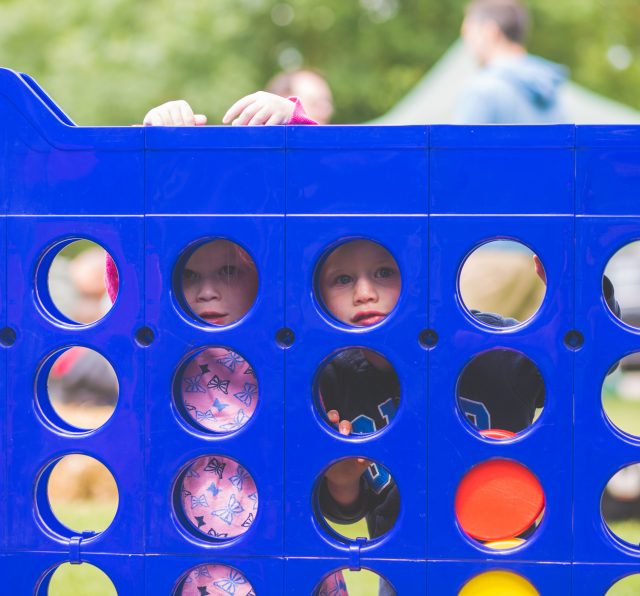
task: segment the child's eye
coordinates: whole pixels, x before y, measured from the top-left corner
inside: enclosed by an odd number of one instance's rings
[[[346,274],[342,274],[337,276],[334,281],[335,286],[336,285],[347,285],[352,282],[352,277]]]
[[[384,278],[389,278],[395,275],[395,271],[393,268],[389,267],[380,267],[375,273],[375,277],[377,278],[386,279]]]
[[[192,270],[188,269],[185,268],[183,272],[183,280],[186,282],[192,282],[197,281],[200,277],[198,273]]]
[[[228,279],[237,275],[238,271],[237,267],[233,265],[225,265],[220,268],[218,272],[220,277],[224,279]]]

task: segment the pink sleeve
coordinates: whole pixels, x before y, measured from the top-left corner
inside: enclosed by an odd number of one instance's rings
[[[317,122],[308,117],[305,112],[302,104],[296,96],[287,98],[291,101],[295,103],[295,106],[293,114],[291,118],[287,124],[292,125],[317,125]]]
[[[106,252],[105,283],[107,291],[112,303],[115,302],[118,293],[119,285],[119,280],[117,268],[110,254]]]

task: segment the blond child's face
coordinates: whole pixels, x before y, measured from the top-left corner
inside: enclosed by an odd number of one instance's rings
[[[329,255],[322,267],[320,274],[320,292],[326,308],[339,320],[352,326],[370,326],[382,321],[395,306],[399,297],[401,286],[400,272],[394,259],[386,249],[376,243],[366,240],[356,240],[340,246]]]
[[[238,320],[248,312],[256,297],[258,285],[257,273],[249,256],[232,242],[225,240],[215,240],[202,246],[193,253],[185,265],[182,279],[184,296],[192,311],[200,318],[213,325],[227,325]]]

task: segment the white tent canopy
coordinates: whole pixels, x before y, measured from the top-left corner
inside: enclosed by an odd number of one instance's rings
[[[459,97],[477,70],[472,59],[459,40],[446,53],[441,59],[406,96],[387,113],[371,123],[386,125],[415,124],[443,124],[453,122],[453,111]],[[608,99],[574,83],[569,82],[563,88],[562,99],[567,115],[571,121],[580,124],[640,124],[640,112],[621,103]]]

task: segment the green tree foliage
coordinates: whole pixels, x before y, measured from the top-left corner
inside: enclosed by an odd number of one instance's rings
[[[219,121],[227,107],[237,98],[262,87],[281,67],[302,65],[317,68],[329,76],[337,101],[336,122],[362,122],[384,113],[408,91],[440,57],[458,35],[465,0],[137,0],[55,0],[0,0],[0,60],[4,66],[32,74],[77,123],[99,125],[138,123],[150,107],[179,96],[188,99],[197,110],[208,114],[212,123]],[[634,0],[531,0],[536,25],[530,48],[535,52],[568,65],[576,82],[640,108],[640,5]]]

